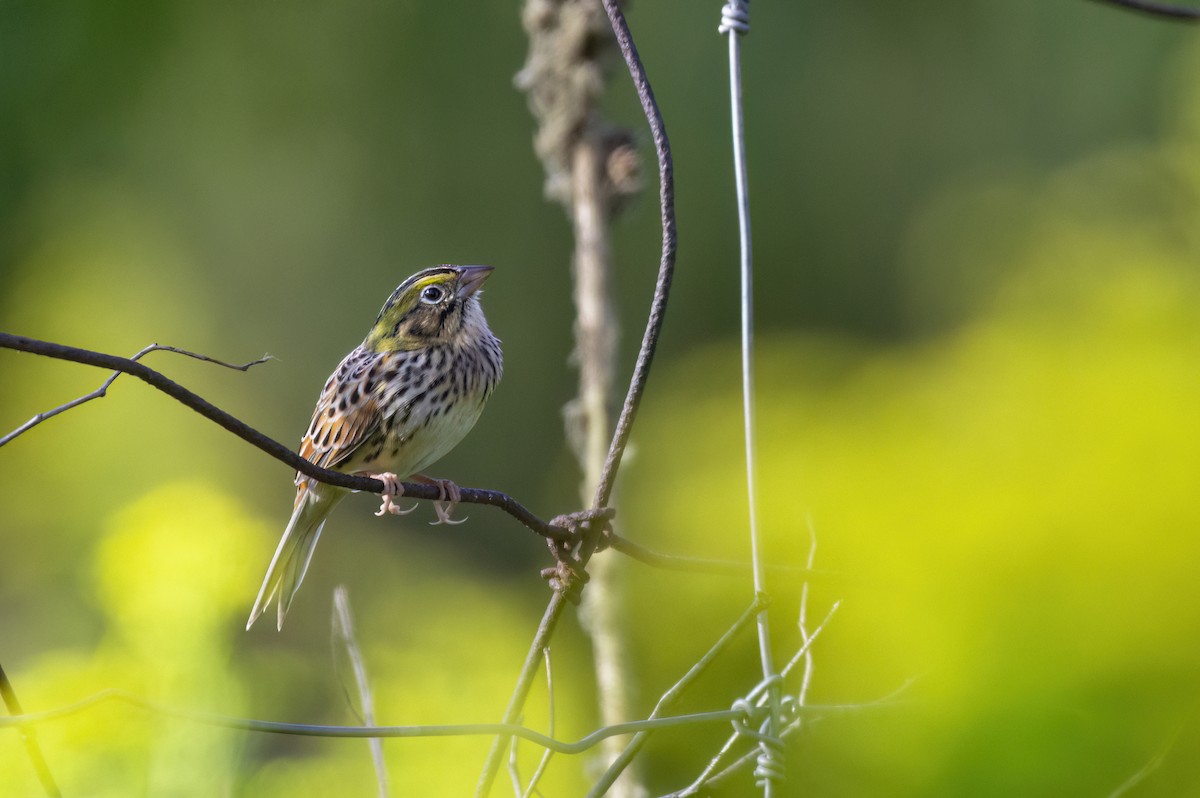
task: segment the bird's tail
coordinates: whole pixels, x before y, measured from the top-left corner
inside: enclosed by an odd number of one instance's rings
[[[266,609],[272,600],[276,600],[278,623],[277,628],[281,629],[289,607],[307,571],[316,545],[328,514],[345,494],[345,490],[320,485],[302,489],[297,499],[294,511],[274,554],[246,625],[247,631]]]

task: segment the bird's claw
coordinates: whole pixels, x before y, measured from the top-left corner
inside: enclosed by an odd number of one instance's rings
[[[439,499],[434,502],[434,509],[438,519],[429,525],[458,525],[463,523],[469,518],[453,519],[452,514],[461,497],[461,491],[455,483],[446,479],[437,479],[432,481],[439,487]]]
[[[394,499],[403,496],[403,485],[394,473],[387,472],[379,474],[368,475],[383,482],[385,486],[379,511],[374,514],[380,518],[386,514],[401,515],[407,515],[416,509],[416,505],[406,510],[395,503]]]

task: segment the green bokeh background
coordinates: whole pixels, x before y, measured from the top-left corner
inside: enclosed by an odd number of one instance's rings
[[[788,795],[1199,795],[1200,541],[1200,43],[1195,32],[1083,1],[756,4],[745,66],[755,231],[763,524],[773,564],[803,563],[812,527],[818,542],[809,624],[842,602],[814,649],[813,704],[866,706],[819,711],[789,745]],[[506,378],[475,431],[434,470],[462,484],[508,490],[545,516],[576,507],[576,471],[564,442],[560,409],[572,395],[569,225],[544,199],[525,100],[511,85],[526,52],[517,3],[0,2],[0,329],[124,355],[156,341],[239,361],[269,352],[278,359],[243,375],[161,353],[148,362],[282,442],[297,441],[321,384],[401,278],[442,261],[496,265],[484,304],[506,350]],[[428,528],[428,511],[380,522],[367,496],[339,507],[284,630],[241,628],[292,501],[288,469],[133,379],[119,379],[107,398],[52,420],[0,450],[0,659],[29,711],[46,710],[113,687],[173,706],[294,722],[356,723],[328,637],[331,588],[348,585],[381,723],[404,724],[498,720],[546,598],[544,546],[501,513],[474,507],[465,527]],[[639,2],[629,14],[675,149],[681,251],[672,307],[620,490],[623,534],[663,551],[743,559],[748,556],[740,454],[735,225],[729,157],[725,45],[715,32],[720,5]],[[65,795],[372,795],[374,776],[364,742],[254,736],[108,704],[37,728]],[[637,706],[644,714],[749,603],[749,578],[666,573],[623,563]],[[658,256],[653,182],[613,231],[625,374],[637,347]],[[394,795],[461,795],[471,791],[487,739],[432,739],[385,744]],[[0,351],[0,426],[6,430],[99,384],[102,371]],[[557,735],[574,740],[597,726],[588,644],[573,614],[554,640]],[[660,793],[689,783],[728,732],[721,726],[660,733],[642,758],[646,781]],[[686,712],[725,707],[756,683],[755,646],[748,635],[679,706]],[[800,576],[771,573],[778,658],[794,652]],[[0,732],[0,795],[37,795],[39,789],[15,731]],[[592,772],[589,757],[555,757],[544,794],[580,795]],[[648,142],[630,85],[616,72],[608,110]],[[539,686],[525,719],[544,729],[547,697]],[[755,795],[747,777],[720,794]],[[525,774],[537,752],[522,745]]]

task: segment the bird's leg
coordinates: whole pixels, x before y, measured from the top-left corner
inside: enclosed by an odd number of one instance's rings
[[[416,474],[409,477],[413,481],[435,486],[439,488],[439,499],[434,502],[434,507],[437,518],[431,525],[447,524],[452,525],[460,524],[469,519],[465,518],[454,520],[452,514],[461,497],[461,490],[452,480],[433,478],[420,474]]]
[[[383,496],[379,511],[374,514],[381,517],[386,514],[401,515],[406,515],[414,511],[417,505],[405,510],[401,509],[393,500],[403,496],[403,484],[394,473],[388,472],[376,474],[363,471],[362,475],[377,479],[383,482],[385,486],[382,496]]]

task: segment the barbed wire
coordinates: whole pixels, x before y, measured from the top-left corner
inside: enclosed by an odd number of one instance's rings
[[[750,31],[749,0],[730,0],[723,7],[718,32],[728,38],[728,53],[732,142],[738,224],[741,327],[741,345],[744,448],[749,532],[754,591],[760,598],[767,595],[765,560],[758,518],[754,351],[753,265],[750,209],[747,171],[740,54],[741,38]],[[752,697],[762,696],[769,708],[768,718],[757,731],[744,721],[734,721],[735,734],[758,740],[760,751],[754,776],[765,798],[773,798],[786,776],[783,744],[780,738],[782,722],[782,677],[775,671],[767,601],[756,614],[762,682],[751,693]],[[749,709],[749,698],[739,700]]]

